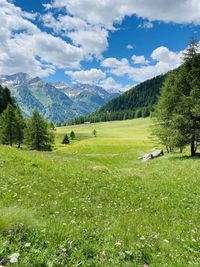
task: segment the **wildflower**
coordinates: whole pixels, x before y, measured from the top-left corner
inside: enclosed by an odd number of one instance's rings
[[[148,265],[146,263],[142,266],[144,267],[148,267]]]
[[[10,263],[17,263],[18,261],[18,259],[20,255],[19,253],[15,253],[11,255],[10,258]]]
[[[167,239],[163,240],[163,242],[168,243],[169,243],[169,240],[165,240]]]
[[[145,238],[146,237],[142,236],[141,235],[140,240],[145,240]]]
[[[125,251],[125,254],[129,256],[133,255],[132,254],[132,252],[130,251]]]
[[[2,244],[5,246],[10,243],[9,242],[8,240],[7,240]],[[1,263],[1,262],[0,261],[0,263]]]
[[[120,243],[119,241],[115,243],[115,246],[121,246],[121,241]]]
[[[27,248],[31,246],[31,243],[29,242],[25,244],[25,245],[23,246]]]
[[[0,261],[0,265],[1,263],[0,267],[7,264],[7,260],[4,258],[3,257]]]

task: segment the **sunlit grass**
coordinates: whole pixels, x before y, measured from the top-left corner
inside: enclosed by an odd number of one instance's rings
[[[147,163],[140,162],[137,158],[142,154],[158,146],[149,139],[150,134],[149,127],[151,123],[149,119],[137,120],[65,127],[57,128],[55,150],[51,152],[39,152],[19,150],[1,146],[0,151],[0,257],[9,260],[9,256],[16,252],[21,253],[15,266],[135,266],[143,266],[145,262],[152,267],[169,266],[180,267],[187,266],[200,266],[199,234],[200,206],[200,171],[198,159],[191,159],[179,154],[165,156]],[[76,133],[76,139],[69,145],[60,145],[64,135],[72,130]],[[91,134],[94,128],[97,132],[96,138]],[[32,244],[27,248],[27,242]]]

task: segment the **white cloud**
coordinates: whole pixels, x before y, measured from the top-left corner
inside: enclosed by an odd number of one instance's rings
[[[153,23],[149,21],[144,21],[144,22],[138,25],[138,28],[150,29],[153,28]]]
[[[105,79],[106,75],[106,74],[99,69],[96,69],[94,68],[89,70],[73,71],[66,71],[65,74],[71,77],[72,80],[78,83],[83,84],[94,84],[99,82],[100,80]]]
[[[181,52],[174,52],[170,51],[167,47],[162,46],[156,49],[155,49],[151,55],[152,59],[157,61],[160,62],[166,63],[172,68],[179,66],[182,62],[183,54],[182,50]]]
[[[154,61],[156,61],[154,64],[150,63],[148,65],[144,66],[144,65],[136,67],[132,66],[128,60],[124,58],[123,58],[119,60],[115,58],[108,58],[104,60],[101,62],[101,66],[107,68],[107,72],[115,75],[121,77],[125,75],[127,75],[132,81],[137,82],[141,82],[161,74],[163,74],[169,71],[170,70],[177,68],[182,62],[182,55],[183,51],[177,53],[175,52],[170,51],[168,48],[164,47],[159,47],[152,52],[151,57]],[[145,61],[145,58],[141,58],[144,59]]]
[[[126,47],[127,49],[131,50],[135,47],[131,44],[128,44]]]
[[[101,58],[103,53],[108,47],[108,43],[109,31],[114,30],[116,23],[120,24],[126,16],[130,16],[135,15],[144,19],[144,22],[137,27],[148,29],[153,27],[152,21],[159,20],[159,21],[181,23],[189,23],[200,24],[200,4],[199,0],[167,0],[150,0],[146,1],[130,0],[97,0],[93,1],[89,0],[52,0],[52,4],[49,4],[45,7],[49,10],[51,7],[53,10],[51,14],[46,14],[43,19],[46,26],[52,28],[57,33],[64,34],[71,39],[74,45],[81,46],[87,59],[91,59],[92,57]],[[62,9],[62,14],[57,17],[55,14],[59,13],[61,7]],[[132,49],[132,45],[128,45],[126,49]]]
[[[199,0],[167,0],[150,0],[146,1],[130,0],[105,0],[107,1],[97,0],[93,1],[89,0],[54,0],[52,6],[55,7],[64,7],[71,14],[82,18],[91,24],[100,24],[107,28],[113,28],[113,23],[117,22],[120,23],[125,16],[129,16],[135,14],[140,17],[146,18],[151,21],[154,20],[158,20],[166,22],[185,23],[191,23],[200,24],[200,4]]]
[[[45,32],[42,32],[31,20],[35,19],[36,15],[31,13],[24,12],[13,4],[5,0],[1,0],[0,17],[0,74],[6,74],[20,72],[24,72],[42,77],[54,74],[57,68],[80,68],[80,62],[84,57],[83,49],[70,44],[59,38]]]
[[[68,34],[68,35],[72,40],[75,45],[78,45],[82,47],[85,55],[88,56],[94,56],[97,58],[101,58],[102,53],[107,49],[108,45],[108,39],[107,41],[108,36],[108,32],[102,28],[96,27],[90,30],[82,30],[74,31]]]
[[[112,77],[108,77],[107,79],[103,80],[99,83],[100,86],[106,90],[111,91],[120,91],[124,90],[124,86],[121,84],[116,82]]]
[[[133,55],[132,58],[131,58],[134,64],[138,64],[145,65],[149,64],[149,61],[144,58],[146,57],[142,56],[139,56]]]
[[[86,22],[82,19],[78,17],[75,17],[67,15],[59,15],[56,20],[52,13],[49,12],[42,16],[42,20],[45,26],[49,28],[51,28],[57,33],[61,33],[67,35],[67,33],[71,31],[83,29],[87,29],[88,26]]]

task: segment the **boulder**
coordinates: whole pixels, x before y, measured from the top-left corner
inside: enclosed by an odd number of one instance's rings
[[[151,153],[154,159],[155,158],[165,155],[164,154],[164,153],[162,149],[158,150],[156,150]]]
[[[142,160],[144,162],[148,161],[153,159],[164,155],[164,154],[163,150],[159,149],[161,150],[156,150],[152,152],[146,154],[139,158],[138,159]]]

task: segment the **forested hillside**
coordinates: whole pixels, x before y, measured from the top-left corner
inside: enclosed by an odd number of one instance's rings
[[[122,120],[134,118],[145,117],[149,116],[149,115],[152,110],[153,106],[157,101],[162,85],[168,74],[160,75],[152,79],[146,81],[134,87],[128,91],[116,98],[110,101],[105,105],[101,107],[101,108],[90,115],[85,117],[80,117],[73,119],[67,123],[72,124],[82,123],[86,121],[94,122],[105,121],[118,120]]]

